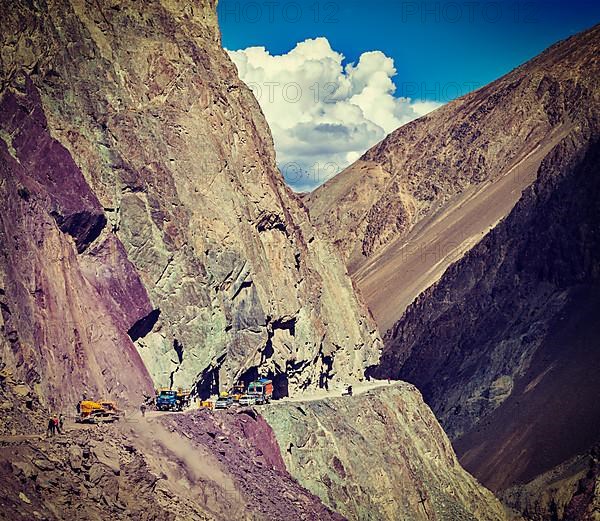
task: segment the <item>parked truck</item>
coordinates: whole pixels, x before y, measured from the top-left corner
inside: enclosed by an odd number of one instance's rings
[[[248,387],[248,396],[255,397],[255,404],[262,404],[269,403],[272,398],[273,394],[273,384],[271,380],[266,378],[261,378],[261,379],[251,382]]]
[[[239,383],[234,385],[233,386],[229,391],[228,393],[232,398],[235,403],[238,403],[241,397],[245,395],[245,387],[243,383]]]
[[[190,404],[190,394],[189,390],[164,388],[157,391],[155,401],[156,409],[162,411],[181,411]]]

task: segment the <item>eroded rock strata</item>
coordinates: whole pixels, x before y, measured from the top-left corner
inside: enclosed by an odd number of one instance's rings
[[[389,333],[379,371],[411,381],[418,386],[453,440],[462,464],[494,491],[530,482],[575,456],[587,453],[600,439],[600,410],[597,398],[600,388],[594,369],[600,362],[600,333],[597,312],[600,301],[600,208],[597,203],[600,190],[598,124],[591,120],[589,126],[567,136],[542,163],[536,183],[526,191],[512,213],[461,260],[449,268],[440,282],[420,296]]]

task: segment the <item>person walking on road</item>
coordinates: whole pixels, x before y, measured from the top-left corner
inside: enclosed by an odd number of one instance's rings
[[[140,407],[140,412],[141,410],[142,417],[145,417],[146,409],[146,404],[144,403],[142,403]]]

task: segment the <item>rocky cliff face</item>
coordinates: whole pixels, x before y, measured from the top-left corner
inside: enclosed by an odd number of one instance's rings
[[[166,0],[147,3],[105,1],[93,3],[62,0],[39,4],[17,1],[4,4],[2,20],[0,151],[2,155],[2,293],[5,348],[1,360],[29,379],[43,383],[48,395],[76,396],[84,387],[110,393],[121,387],[147,391],[152,388],[134,343],[156,385],[197,385],[200,393],[260,374],[273,376],[279,396],[320,385],[326,381],[360,376],[365,366],[375,362],[381,342],[370,317],[356,298],[345,269],[331,249],[315,235],[304,208],[284,185],[276,167],[270,133],[257,103],[221,47],[214,4]]]
[[[595,28],[555,45],[534,59],[494,82],[398,129],[364,154],[361,159],[308,196],[306,200],[313,221],[338,247],[344,255],[355,282],[360,288],[382,332],[392,326],[416,297],[439,278],[450,264],[456,261],[511,211],[523,190],[534,181],[540,162],[567,133],[598,114],[598,79],[599,67],[596,57],[600,46],[600,27]]]
[[[592,521],[597,518],[600,505],[600,473],[598,453],[598,447],[594,447],[589,453],[579,455],[544,473],[527,483],[516,485],[502,492],[501,497],[503,501],[522,513],[524,518],[530,521],[565,520]]]
[[[79,400],[83,393],[108,393],[123,400],[136,401],[153,392],[151,380],[127,332],[153,310],[147,293],[118,239],[110,232],[100,235],[107,221],[99,202],[66,149],[51,136],[37,90],[27,76],[19,76],[12,90],[5,90],[0,102],[0,173],[0,195],[3,207],[0,217],[0,328],[0,351],[2,368],[25,382],[31,395],[35,395],[51,406]]]
[[[410,519],[415,521],[432,519],[449,520],[502,520],[506,517],[499,502],[459,466],[449,441],[432,413],[423,402],[417,390],[410,384],[396,383],[352,397],[342,397],[313,401],[281,403],[268,407],[263,415],[274,431],[288,469],[306,488],[320,497],[325,503],[349,519],[372,520],[387,520]]]

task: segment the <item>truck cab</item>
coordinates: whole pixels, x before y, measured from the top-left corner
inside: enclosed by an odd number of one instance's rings
[[[271,380],[265,378],[261,378],[261,379],[251,382],[248,387],[248,395],[254,397],[257,404],[262,404],[269,403],[272,398],[273,392],[273,384]]]
[[[230,395],[235,403],[239,402],[240,398],[245,395],[245,388],[243,384],[238,383],[233,386],[229,391],[229,397]]]
[[[177,410],[179,407],[179,402],[176,390],[166,389],[162,389],[157,393],[156,400],[156,408],[163,411],[168,410]]]

